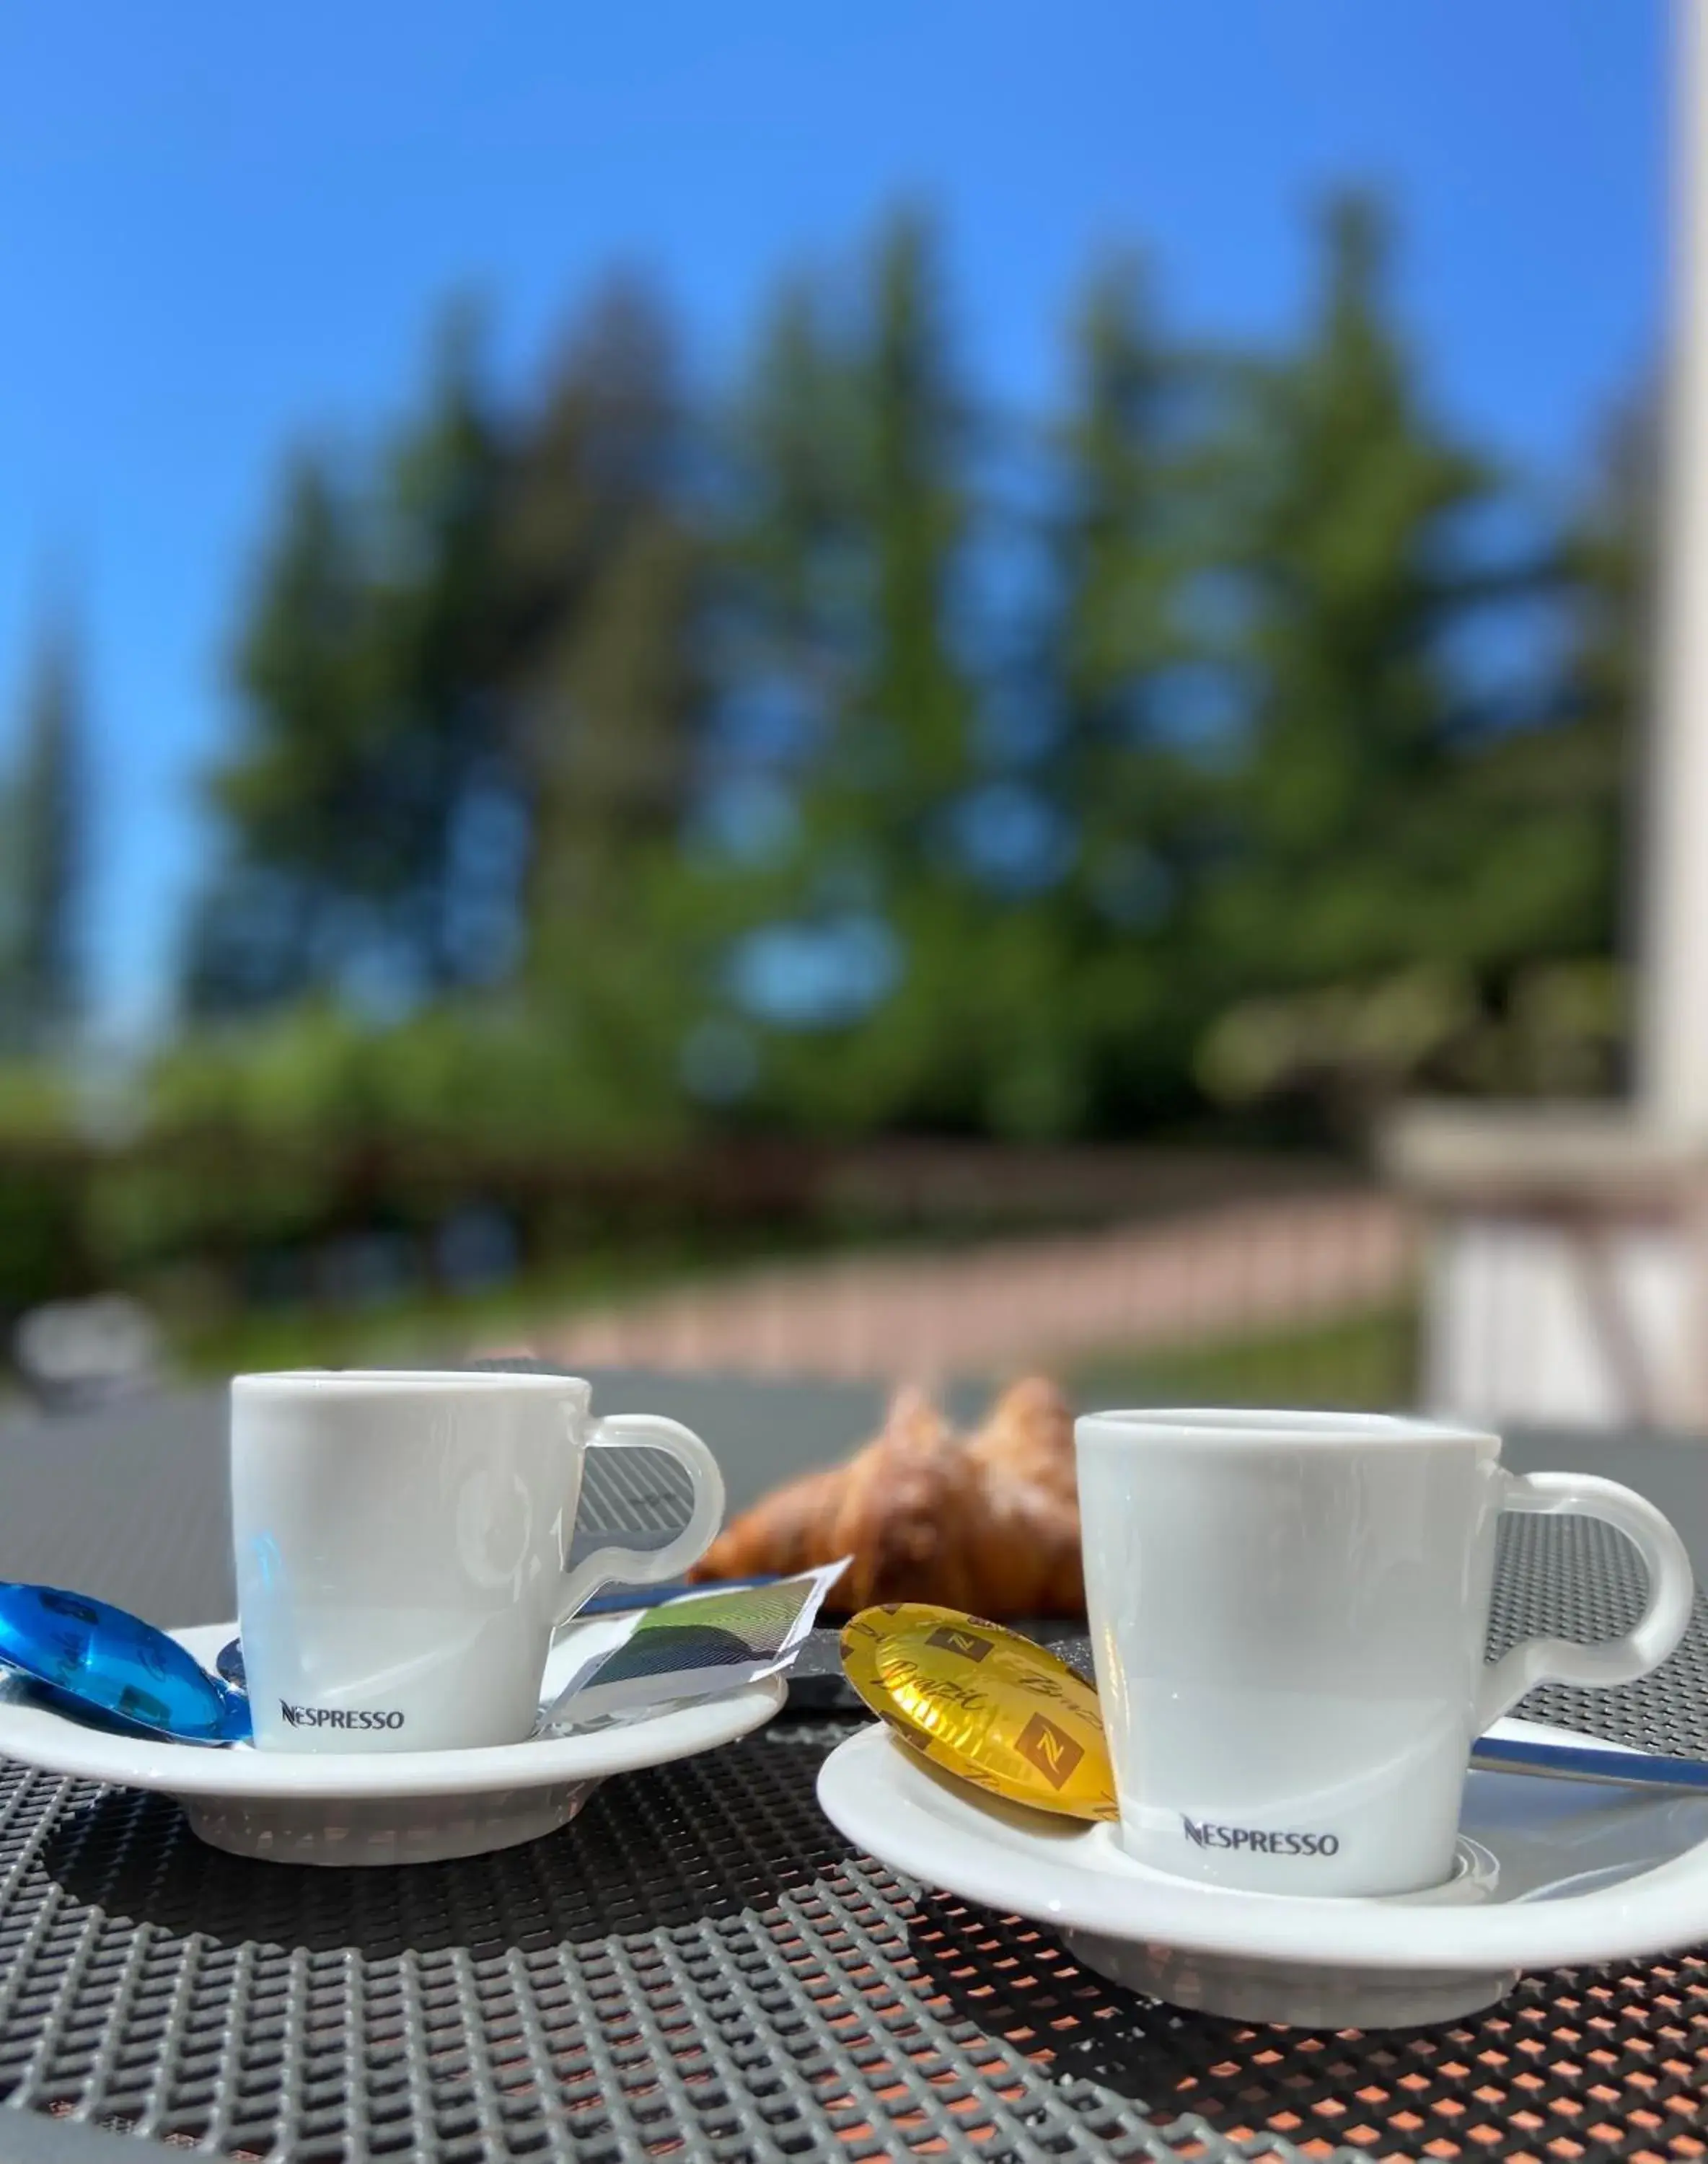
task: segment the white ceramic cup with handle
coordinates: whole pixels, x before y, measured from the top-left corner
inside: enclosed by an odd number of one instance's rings
[[[329,1370],[238,1376],[231,1386],[231,1489],[239,1626],[256,1745],[288,1752],[407,1752],[514,1744],[531,1734],[552,1635],[605,1582],[659,1583],[680,1576],[708,1547],[722,1521],[724,1488],[716,1460],[702,1440],[674,1421],[646,1414],[592,1416],[586,1380],[541,1373]],[[693,1489],[689,1521],[680,1534],[657,1549],[604,1547],[567,1568],[586,1452],[639,1445],[669,1454],[687,1473]]]
[[[1472,1428],[1381,1416],[1144,1410],[1090,1414],[1076,1422],[1076,1452],[1091,1641],[1127,1852],[1145,1865],[1228,1887],[1290,1894],[1382,1895],[1430,1888],[1452,1876],[1462,1788],[1472,1741],[1538,1683],[1609,1686],[1635,1680],[1666,1659],[1687,1627],[1694,1593],[1690,1561],[1677,1532],[1653,1505],[1615,1482],[1570,1473],[1511,1473],[1500,1466],[1499,1437]],[[1498,1521],[1503,1510],[1582,1513],[1606,1521],[1634,1542],[1648,1574],[1648,1605],[1631,1630],[1601,1643],[1533,1638],[1485,1663]]]

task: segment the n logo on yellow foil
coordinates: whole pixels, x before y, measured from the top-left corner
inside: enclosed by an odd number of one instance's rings
[[[1033,1714],[1016,1741],[1016,1747],[1058,1790],[1063,1787],[1085,1756],[1083,1746],[1040,1714]]]

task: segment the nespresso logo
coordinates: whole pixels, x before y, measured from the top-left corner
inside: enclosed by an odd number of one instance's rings
[[[1040,1714],[1033,1714],[1016,1741],[1016,1748],[1049,1780],[1053,1787],[1060,1789],[1085,1756],[1084,1748],[1057,1725]]]
[[[405,1724],[405,1715],[400,1710],[349,1710],[293,1705],[281,1699],[279,1704],[285,1720],[294,1728],[331,1728],[347,1731],[400,1730]]]
[[[927,1645],[945,1650],[974,1662],[981,1662],[992,1650],[991,1641],[973,1632],[948,1626],[940,1626],[931,1632],[926,1641]]]
[[[1332,1857],[1337,1853],[1341,1844],[1337,1835],[1290,1831],[1274,1831],[1207,1822],[1198,1822],[1182,1814],[1182,1827],[1188,1839],[1200,1847],[1295,1857]]]

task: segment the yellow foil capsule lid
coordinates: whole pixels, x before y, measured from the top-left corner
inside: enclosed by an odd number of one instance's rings
[[[867,1608],[845,1625],[840,1638],[844,1671],[865,1704],[908,1744],[942,1769],[1008,1800],[1070,1817],[1112,1820],[1118,1816],[1112,1773],[1094,1689],[1052,1652],[999,1626],[946,1607],[909,1603]]]

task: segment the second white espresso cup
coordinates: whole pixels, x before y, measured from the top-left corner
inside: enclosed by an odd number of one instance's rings
[[[1616,1483],[1569,1473],[1511,1473],[1499,1464],[1499,1437],[1473,1429],[1378,1416],[1196,1410],[1094,1413],[1076,1422],[1076,1449],[1091,1641],[1121,1812],[1122,1845],[1143,1864],[1222,1885],[1280,1893],[1376,1895],[1423,1890],[1450,1878],[1468,1754],[1474,1739],[1540,1682],[1612,1686],[1642,1676],[1671,1653],[1688,1624],[1694,1587],[1688,1556],[1674,1529],[1651,1504]],[[1498,1520],[1502,1510],[1584,1513],[1611,1523],[1637,1547],[1648,1575],[1648,1604],[1631,1631],[1595,1644],[1532,1638],[1485,1664]]]
[[[257,1746],[288,1752],[407,1752],[513,1744],[531,1734],[552,1634],[605,1582],[658,1583],[677,1577],[703,1553],[722,1522],[724,1487],[707,1445],[681,1424],[649,1414],[592,1417],[586,1380],[534,1373],[350,1370],[240,1375],[231,1385],[231,1488],[241,1643]],[[643,1446],[668,1453],[686,1471],[694,1492],[688,1524],[665,1546],[644,1552],[607,1546],[567,1568],[586,1455],[589,1449]]]

